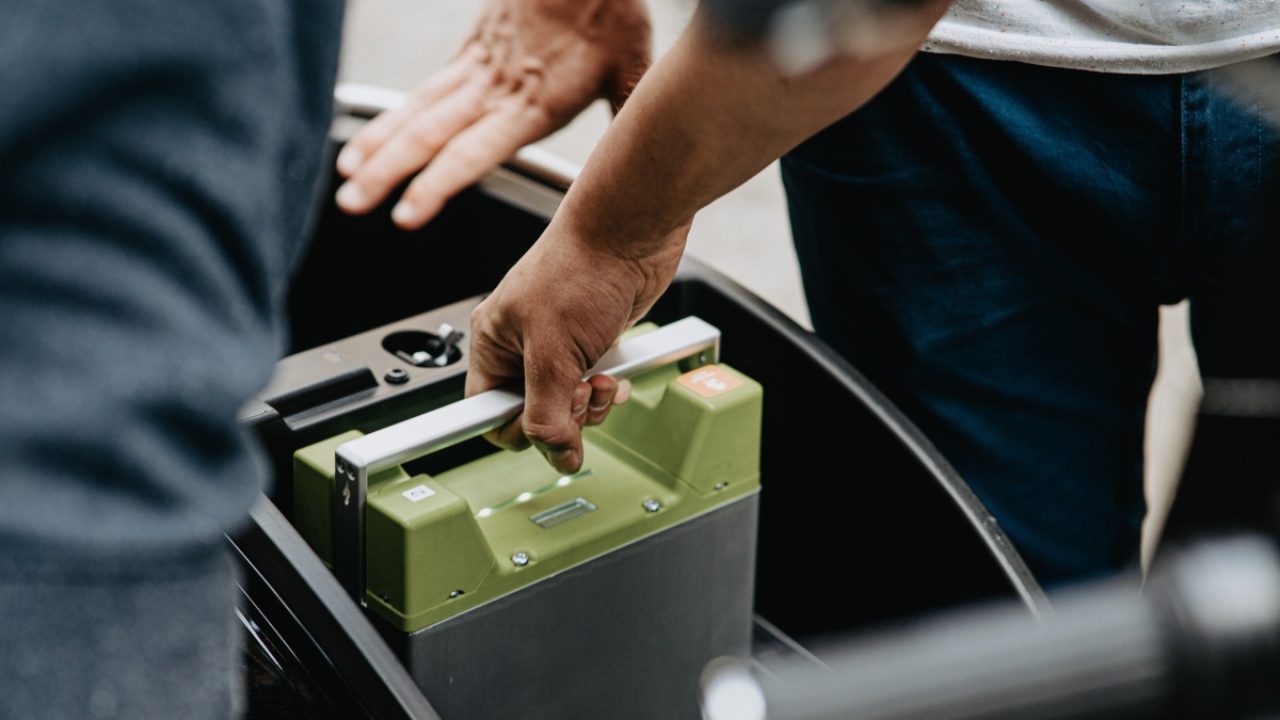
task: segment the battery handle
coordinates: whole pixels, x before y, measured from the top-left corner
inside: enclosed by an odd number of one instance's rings
[[[351,596],[364,606],[366,585],[365,514],[369,476],[472,438],[506,424],[524,409],[524,396],[508,389],[496,389],[483,392],[342,444],[336,449],[331,553],[335,575]],[[719,362],[720,330],[699,318],[691,316],[619,343],[607,352],[583,378],[604,374],[621,379],[691,358],[699,365]]]

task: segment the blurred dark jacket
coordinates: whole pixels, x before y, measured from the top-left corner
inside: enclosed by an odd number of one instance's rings
[[[266,381],[284,340],[281,301],[309,214],[330,115],[342,10],[339,0],[219,0],[215,2],[8,0],[0,5],[0,718],[214,718],[235,714],[237,665],[233,583],[221,536],[242,521],[265,476],[233,418],[241,403]]]

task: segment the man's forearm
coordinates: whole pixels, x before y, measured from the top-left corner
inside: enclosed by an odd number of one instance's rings
[[[911,28],[892,50],[879,41],[877,53],[838,61],[802,77],[786,78],[779,74],[761,51],[727,47],[717,42],[699,16],[674,49],[643,79],[597,148],[547,230],[473,314],[467,394],[522,382],[527,399],[521,420],[498,431],[496,441],[515,447],[526,437],[560,473],[577,473],[583,462],[582,426],[604,421],[610,399],[595,400],[595,389],[581,379],[631,323],[644,316],[666,289],[677,269],[691,216],[704,205],[750,177],[787,150],[872,97],[907,63],[948,1],[932,0],[929,13],[912,13],[909,23],[894,22],[896,29]]]
[[[775,69],[762,49],[731,48],[720,44],[699,16],[672,50],[645,77],[594,153],[556,218],[568,225],[573,235],[609,245],[610,249],[630,256],[649,253],[699,209],[746,180],[806,138],[862,105],[884,87],[906,65],[949,2],[933,2],[912,17],[900,42],[867,55],[843,57],[803,76],[787,78]]]

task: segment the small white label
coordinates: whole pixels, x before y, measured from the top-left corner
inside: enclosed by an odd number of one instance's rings
[[[403,492],[402,495],[410,501],[415,503],[433,496],[437,493],[424,485],[419,485]]]

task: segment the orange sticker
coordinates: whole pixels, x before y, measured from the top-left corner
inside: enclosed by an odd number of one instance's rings
[[[707,365],[686,373],[678,378],[678,382],[702,397],[713,398],[743,386],[743,381],[731,375],[715,365]]]

